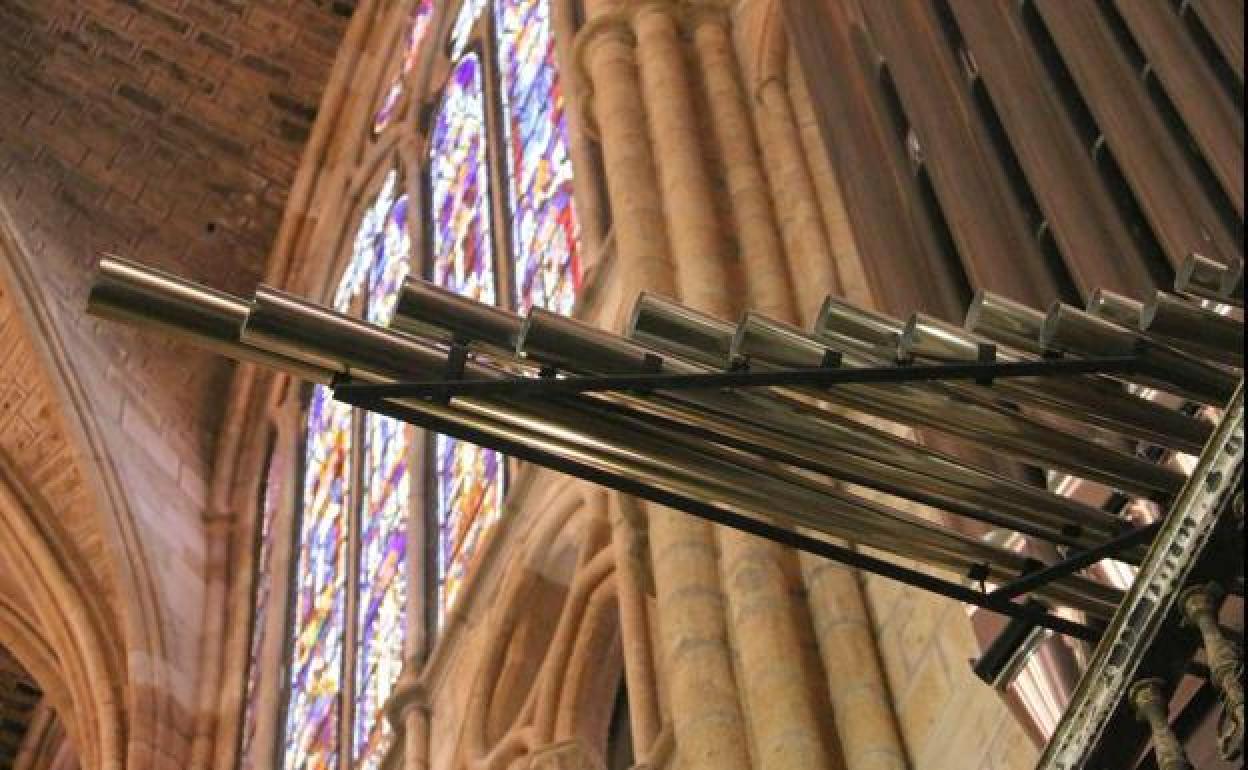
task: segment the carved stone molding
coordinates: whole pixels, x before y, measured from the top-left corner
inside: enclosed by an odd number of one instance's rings
[[[602,760],[579,740],[568,740],[537,749],[531,756],[528,770],[606,770]]]

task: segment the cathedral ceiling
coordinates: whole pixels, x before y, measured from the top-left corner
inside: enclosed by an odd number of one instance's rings
[[[62,326],[89,324],[80,318],[94,257],[102,250],[115,251],[231,291],[249,291],[261,274],[337,48],[356,0],[0,0],[0,196],[11,208],[30,246],[35,277],[51,302],[62,305]],[[87,339],[97,364],[112,365],[141,380],[155,410],[169,412],[192,451],[210,457],[229,364],[144,335],[99,329],[97,323],[78,336]]]

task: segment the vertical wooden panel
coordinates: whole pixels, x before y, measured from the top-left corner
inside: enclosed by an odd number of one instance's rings
[[[919,309],[947,319],[961,319],[967,299],[961,272],[948,261],[936,239],[933,224],[919,196],[915,180],[881,100],[871,64],[872,57],[860,22],[844,0],[784,0],[783,7],[798,57],[807,76],[821,133],[844,189],[845,204],[879,308],[902,316]]]
[[[1242,84],[1244,80],[1245,34],[1245,6],[1243,0],[1188,0],[1188,4],[1195,10],[1197,16]]]
[[[1224,262],[1241,250],[1212,209],[1187,161],[1150,102],[1147,92],[1093,3],[1073,13],[1067,0],[1035,0],[1036,6],[1068,68],[1173,267],[1177,268],[1189,252],[1197,251]]]
[[[1046,304],[1058,295],[1058,283],[1048,269],[985,132],[966,89],[964,77],[927,0],[893,0],[889,2],[864,1],[862,5],[869,28],[889,66],[906,113],[921,145],[923,158],[973,287],[988,289],[1034,305]]]
[[[1100,286],[1132,296],[1148,296],[1156,287],[1106,188],[1062,103],[1010,0],[948,0],[964,40],[973,55],[992,102],[1065,259],[1068,270],[1085,299]]]
[[[1243,116],[1237,111],[1176,15],[1166,4],[1152,0],[1116,0],[1117,8],[1204,156],[1240,216],[1244,214],[1244,129]]]

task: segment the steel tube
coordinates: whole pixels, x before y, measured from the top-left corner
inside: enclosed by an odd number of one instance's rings
[[[453,339],[480,342],[489,347],[512,351],[521,325],[520,317],[506,310],[470,299],[427,281],[409,277],[403,284],[390,325],[394,329],[408,334],[448,342]]]
[[[576,398],[537,404],[517,399],[455,398],[452,404],[522,426],[526,431],[552,438],[571,438],[593,448],[604,463],[608,458],[633,460],[635,470],[645,466],[689,473],[703,483],[702,493],[722,498],[726,490],[744,484],[757,498],[753,512],[764,516],[769,510],[762,501],[786,511],[780,515],[803,526],[948,568],[964,569],[985,561],[980,556],[999,555],[985,544],[955,536],[910,515],[842,493],[801,476],[775,467],[765,474],[749,456],[702,442],[695,450],[680,433],[656,431],[650,442],[645,442],[645,428],[634,422],[631,433],[611,430],[622,422]],[[337,361],[349,377],[382,382],[424,374],[446,366],[447,353],[421,341],[347,316],[267,287],[260,287],[242,332],[244,340],[312,360]],[[476,364],[466,367],[468,378],[501,378],[504,373]],[[1018,566],[1010,563],[1011,556],[989,563],[993,570],[1007,572]],[[1078,603],[1087,597],[1065,595],[1055,586],[1054,598]]]
[[[1139,356],[1144,365],[1142,372],[1122,375],[1123,379],[1166,390],[1198,402],[1222,406],[1230,397],[1238,380],[1230,372],[1151,340],[1146,340],[1141,334],[1123,328],[1060,302],[1054,302],[1049,309],[1041,333],[1041,344],[1047,348],[1083,356],[1120,355]]]
[[[653,350],[663,347],[664,352],[713,368],[723,368],[729,365],[731,345],[735,325],[685,307],[671,300],[649,292],[643,292],[638,296],[632,311],[625,335],[634,341]]]
[[[1244,324],[1201,307],[1159,290],[1151,300],[1142,307],[1138,327],[1145,334],[1162,338],[1177,348],[1193,355],[1207,358],[1239,368],[1243,368]]]
[[[859,308],[837,297],[828,296],[822,306],[814,326],[815,336],[837,343],[839,349],[852,349],[878,357],[883,360],[894,360],[898,341],[904,330],[904,322],[878,312]]]
[[[724,449],[605,412],[582,400],[538,405],[457,398],[451,406],[415,400],[405,406],[429,411],[474,409],[517,427],[534,443],[549,449],[561,440],[570,442],[569,450],[595,460],[600,466],[632,469],[631,479],[681,484],[693,500],[727,500],[761,521],[781,510],[781,517],[837,537],[851,537],[952,569],[987,562],[995,575],[1017,569],[1018,556],[917,523],[907,515],[841,493],[830,495],[813,481],[789,471],[777,472],[735,450]],[[433,346],[263,287],[237,334],[307,362],[322,361],[371,382],[386,382],[446,366],[447,352]],[[1054,589],[1053,598],[1101,614],[1116,601],[1116,594],[1085,580],[1074,580]],[[502,372],[471,363],[464,373],[470,377],[497,378]],[[197,332],[190,338],[199,342],[207,336]],[[178,328],[181,321],[165,319],[168,325]],[[198,316],[189,316],[188,325],[203,320]]]
[[[1174,288],[1177,292],[1225,303],[1229,300],[1224,293],[1224,282],[1234,268],[1196,253],[1190,253],[1176,272]]]
[[[309,364],[298,359],[260,349],[239,340],[239,330],[248,313],[249,305],[242,299],[120,257],[105,255],[99,261],[96,275],[88,296],[87,312],[95,316],[159,329],[200,346],[239,360],[275,368],[302,379],[327,384],[333,379],[334,369]]]
[[[682,410],[691,408],[713,418],[717,427],[748,432],[737,439],[755,441],[756,451],[784,453],[767,456],[898,495],[898,478],[917,485],[908,493],[900,489],[900,495],[925,502],[924,495],[964,496],[971,506],[949,499],[938,505],[954,512],[1002,525],[1001,517],[1015,517],[1011,528],[1023,530],[1044,526],[1058,532],[1071,525],[1107,537],[1121,530],[1124,523],[1104,512],[958,461],[893,435],[808,404],[753,394],[684,391],[654,394],[647,402],[678,405]],[[583,374],[599,374],[643,367],[645,349],[564,317],[537,311],[531,314],[519,347],[531,358],[545,364],[557,364]],[[857,477],[869,469],[868,460],[892,466],[906,473],[883,472],[875,479]],[[560,342],[577,352],[572,357],[551,352]],[[663,358],[663,367],[678,366],[684,371],[696,365]],[[990,518],[975,510],[997,513]],[[919,487],[922,475],[930,478]]]
[[[1143,310],[1143,303],[1134,299],[1103,289],[1096,289],[1087,303],[1086,310],[1089,314],[1096,316],[1116,325],[1132,330],[1138,329],[1140,325],[1140,320]]]
[[[1184,476],[1119,451],[1093,444],[1010,410],[955,400],[933,387],[907,385],[872,386],[849,385],[833,388],[808,390],[809,394],[905,424],[919,425],[995,447],[1023,460],[1100,482],[1133,494],[1170,496],[1176,493],[1183,485]],[[783,366],[815,366],[826,354],[827,344],[785,324],[747,312],[734,341],[734,353],[756,361]],[[863,359],[847,355],[845,365],[862,365]]]
[[[1212,431],[1211,425],[1160,405],[1124,392],[1120,384],[1109,378],[1090,376],[1075,379],[1055,378],[1015,378],[995,380],[990,390],[968,385],[948,384],[970,397],[982,400],[985,393],[996,392],[1008,400],[1164,447],[1195,454],[1200,452]],[[909,320],[899,346],[899,357],[942,362],[977,360],[980,339],[961,328],[917,312]],[[1011,362],[1025,359],[1020,355],[1007,351],[997,350],[996,360]]]
[[[964,324],[967,330],[997,342],[1034,354],[1043,354],[1045,350],[1040,343],[1040,335],[1045,317],[1043,312],[995,293],[979,290],[968,307]]]

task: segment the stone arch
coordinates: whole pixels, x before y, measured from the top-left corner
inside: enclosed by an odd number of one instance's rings
[[[25,416],[31,441],[42,444],[35,453],[16,443],[0,447],[6,465],[0,484],[0,525],[38,579],[27,586],[44,591],[47,602],[39,619],[67,674],[67,684],[91,716],[82,730],[84,768],[168,768],[180,751],[180,719],[186,716],[174,693],[168,631],[154,570],[143,543],[132,497],[128,494],[98,415],[31,269],[31,253],[5,203],[0,201],[0,300],[12,355],[26,359],[18,386],[38,396],[44,408]]]
[[[496,586],[496,599],[481,630],[483,648],[465,718],[466,725],[461,750],[464,766],[475,768],[508,768],[524,756],[552,743],[575,738],[604,737],[623,663],[619,644],[600,644],[618,638],[614,559],[602,496],[592,494],[583,482],[558,484],[558,491],[546,501],[528,501],[523,510],[541,511],[526,538],[516,545],[516,557],[507,564]]]

